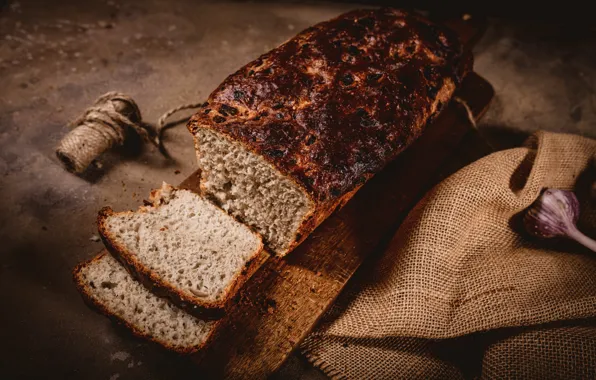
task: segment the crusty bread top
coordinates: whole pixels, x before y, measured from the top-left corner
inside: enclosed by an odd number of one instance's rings
[[[210,128],[227,135],[260,154],[284,174],[290,176],[316,200],[336,199],[365,181],[418,137],[429,119],[442,108],[471,65],[470,54],[465,54],[457,36],[445,27],[433,24],[420,16],[395,9],[353,11],[305,30],[289,41],[245,66],[230,76],[211,94],[205,107],[193,116],[187,127],[194,133],[201,127]]]

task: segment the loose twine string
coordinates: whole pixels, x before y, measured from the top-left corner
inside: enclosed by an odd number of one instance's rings
[[[108,92],[97,99],[93,106],[89,107],[81,116],[71,123],[73,130],[62,139],[56,151],[58,157],[67,170],[78,174],[83,173],[88,166],[98,157],[113,146],[123,144],[129,131],[134,131],[146,141],[155,145],[164,156],[169,157],[163,145],[162,135],[167,126],[166,122],[169,117],[182,110],[202,107],[203,103],[189,103],[178,106],[164,113],[159,119],[155,128],[143,121],[139,107],[130,96],[116,92]],[[458,97],[454,97],[455,101],[463,106],[469,121],[473,127],[477,127],[472,111],[466,102]],[[189,119],[185,118],[177,121],[178,124]]]
[[[58,157],[67,170],[78,174],[83,173],[88,166],[98,157],[113,146],[124,144],[127,134],[131,131],[136,132],[140,137],[156,146],[164,156],[169,157],[163,145],[162,134],[167,127],[166,122],[169,117],[182,110],[202,107],[202,103],[195,103],[183,104],[168,111],[159,118],[156,128],[143,121],[139,107],[130,96],[117,92],[108,92],[97,99],[94,104],[90,107],[78,118],[69,125],[74,128],[61,141],[56,151]],[[185,118],[176,122],[180,123],[189,119]]]
[[[457,96],[453,96],[453,100],[463,106],[464,110],[466,111],[466,115],[471,125],[476,129],[477,129],[477,124],[475,120],[475,117],[471,109],[465,100]]]

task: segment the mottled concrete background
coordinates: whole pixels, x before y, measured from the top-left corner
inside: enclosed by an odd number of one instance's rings
[[[75,290],[70,275],[73,265],[101,250],[101,243],[91,240],[96,233],[95,218],[98,209],[108,204],[117,209],[136,208],[151,188],[159,186],[162,180],[177,184],[195,169],[192,139],[183,126],[167,131],[167,145],[175,161],[165,161],[151,146],[136,155],[125,149],[102,158],[102,167],[82,179],[65,172],[58,164],[53,152],[58,140],[68,131],[66,124],[107,90],[118,90],[131,94],[138,102],[147,121],[155,121],[164,111],[180,103],[201,100],[228,74],[311,24],[357,7],[353,4],[203,3],[192,1],[140,0],[128,2],[94,1],[59,1],[43,5],[33,1],[0,2],[0,108],[0,236],[3,240],[0,256],[0,378],[40,377],[103,379],[168,379],[185,374],[200,378],[190,362],[139,341],[114,328],[109,321],[86,308]],[[497,149],[521,143],[524,135],[538,129],[569,132],[596,137],[596,33],[578,25],[557,25],[493,19],[485,36],[476,48],[476,70],[495,86],[497,97],[479,129]],[[320,378],[319,374],[295,355],[278,377],[291,378]]]

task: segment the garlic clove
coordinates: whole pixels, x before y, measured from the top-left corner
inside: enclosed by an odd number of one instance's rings
[[[566,237],[574,240],[596,252],[596,242],[583,234],[577,229],[576,224],[579,218],[580,208],[579,201],[573,192],[564,190],[554,189],[546,189],[540,196],[528,209],[524,216],[523,221],[526,231],[531,235],[543,238],[550,238],[560,236]]]
[[[566,236],[571,227],[575,225],[579,217],[579,203],[574,193],[570,191],[554,189],[547,189],[541,195],[527,211],[524,218],[524,224],[528,232],[535,236],[547,238],[558,236]]]

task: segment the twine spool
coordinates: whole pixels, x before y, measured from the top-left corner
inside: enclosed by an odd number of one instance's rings
[[[116,92],[108,92],[97,99],[92,107],[88,108],[78,119],[70,124],[75,128],[62,139],[56,151],[57,157],[68,171],[78,174],[83,173],[88,166],[100,155],[114,146],[124,144],[127,134],[134,131],[146,141],[150,142],[157,146],[163,154],[167,155],[161,141],[161,135],[166,126],[165,122],[168,117],[180,110],[201,107],[201,103],[186,104],[177,107],[164,114],[158,121],[158,126],[155,131],[151,125],[143,122],[140,110],[136,103],[130,96]]]

